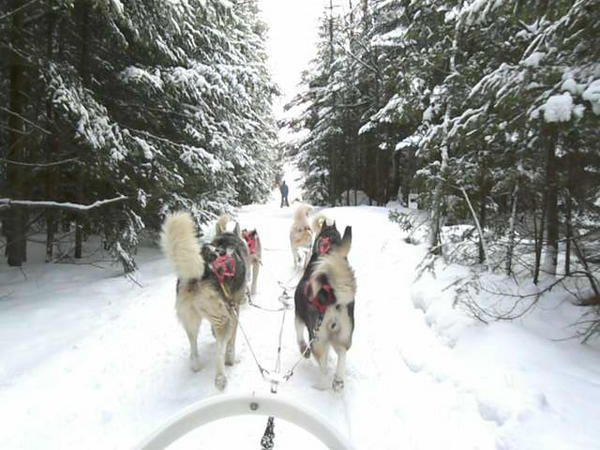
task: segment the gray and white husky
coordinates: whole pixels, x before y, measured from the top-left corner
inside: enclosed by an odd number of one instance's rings
[[[248,279],[251,283],[250,294],[255,296],[257,289],[257,284],[260,267],[262,264],[262,244],[258,233],[256,229],[248,230],[244,229],[242,232],[242,236],[248,247],[249,258],[247,266],[248,268]]]
[[[186,212],[178,212],[168,216],[163,225],[161,243],[164,253],[174,268],[178,278],[176,292],[176,313],[189,339],[191,368],[195,371],[200,370],[197,340],[200,325],[203,319],[210,321],[217,343],[215,386],[222,391],[226,386],[225,365],[233,365],[235,361],[235,342],[238,323],[239,307],[245,296],[247,284],[246,270],[249,257],[247,244],[241,238],[238,223],[232,232],[226,230],[231,217],[224,215],[219,219],[216,235],[210,244],[206,244],[201,247],[196,235],[196,226],[190,214]]]
[[[342,238],[333,222],[323,217],[316,217],[313,227],[317,235],[313,247],[311,258],[295,291],[295,323],[298,343],[301,353],[308,358],[312,352],[320,367],[323,380],[326,378],[328,353],[332,346],[337,355],[337,365],[331,387],[336,391],[343,389],[345,376],[346,354],[351,346],[354,327],[354,310],[356,291],[356,282],[354,272],[347,259],[351,246],[352,236],[351,227],[346,227]],[[304,328],[308,329],[310,349],[305,341]]]

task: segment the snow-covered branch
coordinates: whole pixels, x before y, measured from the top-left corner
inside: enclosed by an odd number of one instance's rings
[[[17,117],[42,132],[46,134],[51,135],[52,133],[48,130],[31,121],[19,114],[5,107],[0,107],[0,110]]]
[[[19,161],[10,160],[5,158],[0,158],[0,161],[9,164],[21,166],[34,167],[49,167],[79,162],[79,158],[71,158],[59,161],[44,163],[31,163]]]
[[[101,200],[95,202],[87,205],[68,202],[42,201],[20,200],[14,200],[6,198],[0,199],[0,208],[7,208],[13,206],[17,206],[51,208],[55,208],[79,211],[86,211],[109,204],[114,203],[128,199],[128,197],[121,195],[121,196],[109,199]]]
[[[39,2],[39,0],[30,0],[29,2],[18,7],[13,10],[8,12],[0,17],[0,21],[10,17],[33,4]]]

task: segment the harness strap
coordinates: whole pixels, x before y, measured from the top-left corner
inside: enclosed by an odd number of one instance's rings
[[[321,290],[324,290],[326,294],[325,298],[319,297],[318,292],[313,296],[309,298],[309,292],[310,284],[306,283],[304,290],[305,296],[307,297],[310,304],[317,309],[320,314],[323,315],[328,307],[336,302],[335,293],[332,286],[328,283],[321,286]]]
[[[211,269],[217,278],[220,284],[223,286],[226,279],[231,279],[235,277],[236,271],[236,262],[234,257],[226,254],[218,257],[212,261],[211,265]]]
[[[256,255],[257,253],[258,242],[258,238],[255,233],[254,238],[253,235],[252,237],[250,232],[243,232],[243,237],[245,241],[246,241],[251,255]]]

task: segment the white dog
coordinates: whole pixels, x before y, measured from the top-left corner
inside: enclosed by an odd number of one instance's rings
[[[308,255],[310,252],[310,248],[312,245],[313,233],[309,221],[309,217],[314,208],[310,205],[301,203],[297,207],[295,211],[292,225],[290,231],[290,242],[293,258],[295,268],[304,268],[308,260]]]

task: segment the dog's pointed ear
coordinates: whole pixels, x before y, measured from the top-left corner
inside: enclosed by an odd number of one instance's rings
[[[351,226],[346,226],[340,247],[340,252],[342,256],[347,257],[349,253],[351,247],[352,239],[352,230]]]
[[[236,224],[234,230],[234,234],[237,236],[241,236],[240,226],[239,223],[236,222]]]

